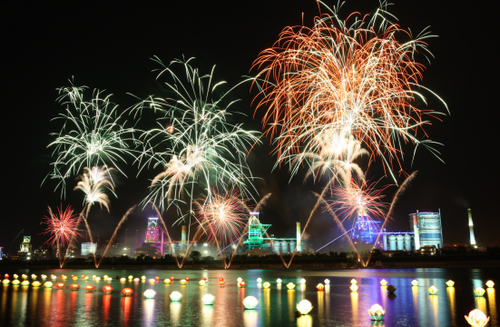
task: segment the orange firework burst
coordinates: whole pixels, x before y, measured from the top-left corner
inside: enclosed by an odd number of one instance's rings
[[[424,66],[415,60],[416,53],[429,54],[424,40],[433,36],[426,29],[413,40],[409,32],[388,21],[385,16],[389,16],[384,2],[371,18],[367,15],[360,17],[359,13],[353,13],[345,20],[341,20],[337,13],[339,8],[334,8],[332,13],[315,18],[315,24],[311,29],[303,26],[285,28],[272,48],[263,50],[252,66],[260,70],[254,81],[260,90],[257,108],[267,108],[262,121],[266,132],[276,143],[275,150],[278,156],[278,163],[288,162],[294,171],[305,161],[312,163],[311,167],[317,166],[315,156],[304,156],[303,153],[316,153],[322,160],[336,156],[335,152],[325,153],[324,144],[316,139],[355,140],[364,146],[374,155],[382,158],[385,167],[391,170],[395,162],[401,169],[402,145],[408,143],[427,146],[431,141],[417,139],[417,132],[426,124],[425,115],[434,116],[435,112],[416,108],[413,104],[417,98],[425,102],[425,98],[415,89],[423,88],[420,83]],[[403,42],[399,41],[401,37],[408,40]]]
[[[210,196],[205,199],[202,205],[198,203],[197,218],[208,237],[208,241],[214,243],[219,243],[219,245],[226,245],[231,243],[239,238],[244,227],[248,216],[248,209],[245,204],[246,200],[240,199],[240,194],[238,190],[221,194],[216,190],[212,189]]]

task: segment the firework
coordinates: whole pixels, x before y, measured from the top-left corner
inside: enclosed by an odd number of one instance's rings
[[[179,209],[179,204],[186,203],[190,206],[189,214],[190,218],[193,212],[192,207],[194,191],[208,192],[212,189],[224,190],[235,186],[247,197],[253,190],[253,177],[246,161],[248,150],[257,140],[256,132],[243,130],[242,124],[234,124],[229,121],[232,115],[229,110],[236,101],[227,100],[234,87],[228,91],[219,91],[224,82],[214,83],[214,66],[209,74],[203,75],[190,65],[190,61],[175,60],[167,67],[159,59],[154,58],[163,68],[158,76],[167,75],[172,79],[164,84],[174,95],[168,98],[159,98],[151,97],[132,109],[139,115],[146,107],[163,116],[158,120],[158,127],[144,132],[141,137],[144,141],[145,149],[139,159],[141,167],[161,167],[165,169],[152,180],[149,196],[142,203],[152,202],[157,203],[161,211],[173,204]],[[182,68],[182,74],[175,74],[176,68]]]
[[[112,192],[115,190],[110,180],[111,173],[115,169],[102,166],[101,168],[95,167],[90,168],[86,167],[83,169],[83,173],[79,177],[80,180],[74,190],[79,190],[83,191],[85,195],[84,199],[84,203],[88,204],[89,208],[96,203],[100,203],[101,209],[103,205],[109,213],[109,206],[110,202],[108,196],[105,192],[106,188]]]
[[[56,242],[59,251],[59,245],[65,246],[78,237],[82,237],[77,228],[78,215],[74,213],[72,208],[69,204],[63,211],[62,203],[58,209],[58,211],[55,215],[50,207],[48,209],[48,215],[42,218],[42,224],[46,225],[46,231],[40,234],[51,236],[45,243],[53,245]]]
[[[198,203],[197,217],[201,228],[205,231],[208,236],[208,242],[217,243],[221,246],[232,243],[236,240],[240,238],[242,232],[248,219],[248,208],[245,203],[246,201],[241,199],[238,189],[224,194],[219,193],[218,190],[212,190],[209,197]]]
[[[62,129],[57,133],[52,133],[57,139],[47,146],[54,147],[53,154],[55,160],[52,164],[53,168],[47,177],[58,180],[57,188],[61,187],[61,191],[64,195],[66,179],[79,173],[83,167],[93,167],[107,164],[113,166],[123,174],[119,167],[118,162],[126,162],[125,155],[134,156],[135,152],[129,143],[138,144],[133,135],[134,129],[124,127],[126,123],[119,112],[118,106],[111,102],[111,95],[106,95],[98,89],[94,91],[90,100],[85,99],[85,92],[87,87],[72,86],[58,89],[60,95],[58,101],[65,107],[65,111],[54,119],[63,120]]]
[[[390,173],[394,163],[401,169],[402,145],[409,143],[428,147],[435,142],[418,139],[418,132],[426,136],[423,126],[429,123],[425,118],[440,113],[417,108],[413,104],[417,98],[425,103],[425,97],[415,90],[424,88],[420,83],[425,66],[416,61],[416,54],[430,55],[425,40],[434,36],[426,29],[415,38],[411,37],[410,33],[389,21],[386,17],[395,18],[386,11],[387,3],[383,1],[381,6],[372,17],[368,15],[361,17],[355,12],[343,21],[338,15],[339,7],[334,7],[330,14],[325,14],[315,19],[315,24],[311,29],[303,26],[285,28],[272,48],[264,50],[252,66],[260,70],[253,82],[260,90],[257,106],[267,108],[262,121],[267,133],[274,141],[279,164],[288,162],[295,174],[298,166],[308,161],[312,162],[311,169],[317,169],[318,157],[320,163],[335,156],[316,139],[353,141],[363,145],[374,156],[380,157]],[[303,155],[315,152],[317,156]],[[337,151],[343,147],[336,144]]]

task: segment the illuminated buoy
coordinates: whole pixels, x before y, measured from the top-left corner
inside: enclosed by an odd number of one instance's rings
[[[79,285],[76,283],[74,283],[70,285],[70,289],[73,291],[77,291],[79,289]]]
[[[181,299],[182,298],[182,294],[181,293],[177,291],[174,291],[170,294],[170,298],[172,302],[179,302]]]
[[[86,292],[93,292],[95,288],[93,285],[89,284],[87,284],[84,288]]]
[[[104,275],[103,278],[105,280],[107,280],[108,279],[108,275]]]
[[[123,288],[125,289],[121,289],[123,290],[121,291],[124,296],[131,296],[133,294],[133,290],[130,288]]]
[[[120,278],[120,282],[123,283],[124,283],[128,280],[127,279],[123,277],[124,278]]]
[[[385,286],[389,283],[384,279],[382,279],[380,282],[381,286]]]
[[[269,289],[271,285],[269,282],[264,282],[263,285],[264,290],[265,289]]]
[[[357,292],[358,288],[359,287],[355,284],[351,284],[350,289],[352,292]]]
[[[199,281],[199,285],[202,286],[204,286],[206,283],[206,281],[202,279],[202,280]]]
[[[185,277],[185,279],[188,283],[190,279],[189,277]]]
[[[330,280],[329,279],[325,279],[324,281],[325,285],[329,285],[330,284]]]
[[[219,279],[219,283],[221,281],[225,281],[224,280],[221,276]]]
[[[257,306],[259,302],[256,298],[252,296],[248,296],[243,300],[243,304],[245,308],[245,309],[252,310]]]
[[[431,286],[428,290],[428,292],[432,295],[436,295],[438,291],[438,290],[435,286]]]
[[[237,281],[239,284],[242,280],[242,278],[240,277],[239,278],[238,276]]]
[[[212,305],[214,301],[214,296],[210,294],[205,294],[202,299],[205,305]]]
[[[275,281],[279,284],[283,283],[281,282],[283,281],[279,278]]]
[[[104,286],[103,286],[102,290],[104,294],[110,294],[112,291],[113,290],[111,286],[107,285],[106,285]]]
[[[146,299],[153,299],[155,297],[156,293],[154,290],[150,289],[149,289],[147,290],[143,293],[143,294]]]
[[[34,287],[39,287],[41,286],[41,282],[37,281],[36,279],[35,281],[33,281],[31,285]]]
[[[224,287],[225,286],[225,282],[222,280],[223,281],[219,281],[219,285],[220,287]]]
[[[477,327],[481,327],[485,326],[488,322],[490,318],[485,315],[481,310],[477,309],[475,309],[470,312],[468,316],[464,316],[467,322],[472,326]]]
[[[99,282],[101,279],[101,277],[96,277],[95,280],[97,282]]]
[[[66,281],[67,280],[67,276],[66,275],[62,275],[61,278],[62,280]]]
[[[44,284],[44,288],[52,288],[53,284],[51,281],[46,281]]]
[[[132,281],[134,277],[132,276],[134,275],[129,275],[128,278],[129,281]]]
[[[419,282],[415,279],[414,280],[413,279],[411,283],[412,285],[413,286],[418,286]]]
[[[78,277],[77,276],[73,276],[72,279],[73,281],[77,281],[78,279]]]
[[[108,277],[107,280],[108,283],[110,283],[114,280],[113,279],[112,277]]]
[[[15,278],[12,282],[13,285],[19,285],[20,283],[20,281],[16,279]]]
[[[13,274],[13,277],[14,279],[18,279],[19,276],[17,274]],[[8,278],[7,276],[6,278]],[[8,275],[8,274],[7,273],[7,275]]]
[[[51,277],[51,279],[55,281],[57,278],[57,276],[53,274],[49,277]]]
[[[26,279],[29,277],[25,274],[22,274],[21,278],[22,276],[22,279]],[[63,274],[63,276],[64,276],[64,275]]]
[[[37,275],[33,274],[32,273],[31,278],[32,280],[36,280],[37,279]]]
[[[246,282],[245,281],[241,281],[239,284],[240,288],[245,288],[246,286]]]
[[[173,281],[175,280],[175,277],[171,276],[173,277],[170,277],[170,280]]]
[[[492,280],[488,280],[486,283],[486,286],[489,288],[493,288],[495,284]]]
[[[10,281],[9,279],[3,279],[2,282],[2,284],[7,285],[11,282]]]
[[[10,275],[9,274],[5,274],[4,277],[4,279],[9,279]]]
[[[290,282],[286,285],[289,290],[293,290],[295,288],[295,284],[291,282]]]
[[[324,291],[324,285],[321,283],[320,283],[316,285],[316,287],[318,290],[319,291]]]
[[[448,280],[446,283],[447,286],[449,287],[453,287],[455,283],[453,280]]]
[[[41,278],[42,280],[46,280],[47,279],[47,275],[43,274],[42,273]]]
[[[56,288],[60,290],[64,289],[65,285],[64,283],[60,282],[58,283],[56,283]]]
[[[170,279],[166,278],[165,280],[164,278],[164,283],[166,284],[170,284],[171,280],[170,282]]]
[[[89,279],[89,276],[85,276],[83,279],[86,281],[90,280]]]
[[[485,289],[481,287],[477,287],[474,291],[475,296],[480,297],[482,297],[484,295],[485,291]]]
[[[310,301],[306,300],[301,300],[296,306],[297,310],[303,315],[307,314],[311,311],[313,307]]]
[[[262,278],[258,277],[260,278],[257,278],[257,283],[262,283]]]
[[[93,275],[92,278],[92,280],[95,280],[97,276],[95,275]]]
[[[357,280],[356,279],[352,279],[351,282],[351,284],[357,284]]]
[[[140,281],[140,279],[138,278],[134,278],[133,281],[135,283],[139,283]]]
[[[149,284],[151,284],[151,285],[156,283],[156,280],[154,279],[149,279]]]
[[[159,276],[155,276],[154,280],[155,279],[157,281],[159,281],[160,277],[159,279]]]
[[[24,286],[29,286],[30,284],[31,283],[27,280],[23,280],[25,281],[21,282],[21,285]]]
[[[369,310],[368,308],[368,312],[374,321],[381,321],[383,318],[385,314],[385,312],[383,308],[378,304],[374,304]]]
[[[187,283],[188,282],[184,279],[181,279],[180,282],[181,285],[186,285]]]
[[[306,281],[303,277],[300,281],[300,284],[306,284]]]

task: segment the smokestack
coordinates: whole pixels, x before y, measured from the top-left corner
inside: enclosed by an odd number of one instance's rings
[[[181,239],[181,243],[182,247],[185,247],[186,245],[186,234],[187,226],[185,225],[182,226]]]
[[[302,251],[301,244],[301,226],[300,222],[296,222],[296,227],[297,251],[300,252]]]
[[[471,209],[469,207],[468,212],[468,220],[470,235],[470,242],[471,246],[476,246],[476,242],[474,232],[473,220],[472,219]]]

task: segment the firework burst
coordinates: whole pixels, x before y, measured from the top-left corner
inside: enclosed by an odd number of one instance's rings
[[[123,173],[117,164],[126,162],[125,156],[134,157],[135,152],[132,148],[131,143],[136,146],[137,142],[133,135],[134,129],[124,127],[126,123],[119,112],[117,105],[111,102],[111,95],[106,95],[98,89],[94,91],[90,100],[85,100],[85,92],[87,87],[72,86],[58,89],[60,95],[58,101],[65,107],[65,111],[55,118],[64,122],[60,132],[50,134],[56,136],[56,140],[47,146],[54,148],[53,153],[55,160],[52,164],[53,168],[47,177],[58,181],[56,189],[60,187],[63,195],[64,193],[67,179],[79,173],[83,167],[91,167],[107,164],[115,167],[119,172]]]
[[[415,38],[397,24],[391,23],[388,18],[396,18],[386,11],[387,3],[383,1],[381,7],[372,16],[353,13],[344,21],[338,15],[339,7],[334,7],[330,14],[325,14],[315,19],[315,24],[311,29],[303,26],[285,28],[272,48],[264,50],[252,66],[260,70],[254,80],[260,92],[257,108],[267,108],[262,121],[266,132],[275,141],[279,164],[290,163],[293,173],[305,161],[312,161],[311,168],[315,170],[316,157],[303,154],[314,153],[320,157],[320,162],[333,155],[316,140],[334,135],[340,140],[353,140],[366,148],[373,156],[382,158],[385,168],[392,174],[392,167],[401,168],[402,146],[408,143],[429,147],[436,142],[418,139],[418,133],[427,137],[423,128],[428,122],[425,118],[439,113],[414,107],[415,100],[422,100],[425,104],[425,97],[416,90],[424,88],[420,83],[425,66],[415,60],[417,53],[426,56],[431,55],[427,48],[426,39],[433,37],[426,29]]]
[[[201,201],[198,205],[196,214],[197,218],[200,223],[200,228],[202,228],[208,236],[208,242],[215,243],[222,247],[239,239],[248,219],[248,209],[245,203],[247,200],[242,200],[238,190],[222,194],[217,191],[212,189],[211,196]]]
[[[171,82],[164,83],[173,96],[166,98],[151,97],[132,109],[139,115],[146,107],[161,115],[156,128],[143,132],[142,137],[146,149],[139,158],[141,170],[145,167],[163,167],[164,171],[156,176],[152,181],[149,196],[143,201],[157,203],[160,209],[164,210],[173,204],[179,209],[179,204],[186,203],[190,206],[189,215],[193,214],[192,205],[195,191],[205,193],[209,199],[211,190],[215,188],[223,190],[236,186],[246,197],[253,191],[253,177],[245,159],[249,149],[257,140],[256,132],[243,130],[242,124],[234,124],[230,122],[232,114],[229,110],[237,101],[227,100],[232,89],[224,92],[219,89],[225,82],[214,82],[214,66],[209,74],[203,75],[195,68],[190,65],[190,61],[175,60],[166,67],[158,58],[154,58],[163,68],[158,76],[169,75]],[[177,68],[182,69],[182,73],[176,74]]]
[[[73,209],[69,204],[63,211],[62,203],[58,209],[58,211],[55,215],[50,207],[48,209],[48,215],[43,218],[41,224],[46,225],[46,231],[40,234],[51,236],[45,243],[52,245],[57,242],[59,252],[59,245],[65,246],[78,237],[83,237],[77,228],[78,215],[74,213]]]
[[[84,201],[89,207],[98,202],[102,209],[103,205],[109,213],[109,207],[110,203],[108,195],[104,192],[107,190],[114,191],[114,187],[110,179],[111,173],[115,169],[102,166],[101,168],[95,167],[90,168],[86,167],[83,169],[83,173],[79,177],[80,180],[77,184],[74,190],[81,190],[85,194]]]

